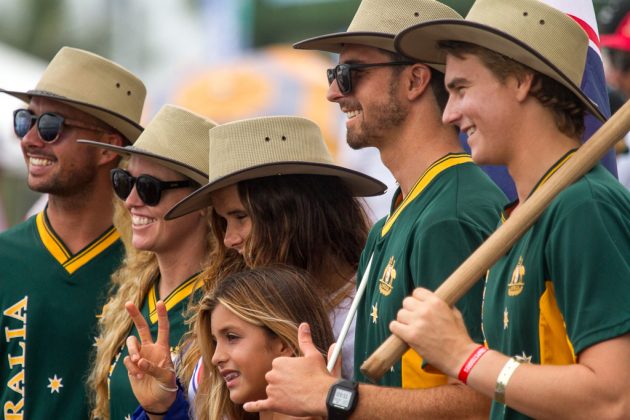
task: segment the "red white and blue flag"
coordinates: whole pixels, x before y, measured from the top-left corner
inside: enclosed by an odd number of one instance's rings
[[[591,0],[541,0],[545,3],[567,14],[581,26],[589,37],[589,46],[586,64],[581,86],[582,91],[599,106],[600,110],[606,117],[610,117],[610,106],[608,97],[600,48],[600,41],[593,3]],[[592,115],[588,114],[585,121],[586,129],[582,140],[585,141],[603,124]],[[601,162],[614,174],[617,173],[614,153],[611,149]]]
[[[587,60],[581,86],[580,87],[587,96],[596,103],[605,117],[610,117],[610,107],[606,85],[598,31],[594,8],[592,0],[539,0],[565,13],[577,22],[584,30],[589,38],[589,47],[587,55]],[[504,167],[492,166],[484,166],[483,168],[488,174],[501,188],[511,201],[516,198],[516,192],[511,178]],[[583,136],[584,142],[603,124],[589,113],[587,113],[585,119],[585,132]],[[617,172],[614,150],[610,150],[602,160],[603,165],[607,168],[616,176]]]

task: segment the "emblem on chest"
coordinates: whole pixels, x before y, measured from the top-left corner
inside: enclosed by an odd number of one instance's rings
[[[383,275],[379,281],[379,290],[384,296],[388,296],[391,292],[393,288],[393,283],[396,278],[396,271],[394,267],[395,261],[393,256],[391,256],[388,263],[384,270]]]
[[[519,295],[522,291],[524,287],[524,277],[526,272],[525,267],[523,263],[523,258],[524,257],[520,256],[518,262],[513,271],[511,279],[508,285],[508,296],[515,296]]]

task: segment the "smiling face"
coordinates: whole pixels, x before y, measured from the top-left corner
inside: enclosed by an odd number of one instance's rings
[[[235,184],[212,192],[211,199],[215,213],[223,220],[225,224],[224,245],[228,248],[234,249],[242,255],[247,239],[251,233],[252,225],[251,218],[243,205],[239,196],[237,185]]]
[[[237,316],[222,304],[218,304],[211,313],[211,333],[215,344],[215,348],[211,363],[218,369],[219,373],[224,379],[230,394],[231,401],[238,404],[266,398],[266,385],[265,374],[272,369],[272,361],[278,356],[290,356],[291,352],[281,341],[278,337],[272,335],[262,328],[245,321]]]
[[[131,215],[132,223],[132,244],[135,248],[154,252],[157,254],[170,252],[182,246],[181,244],[189,238],[197,237],[199,231],[204,229],[205,223],[205,210],[200,210],[169,221],[164,220],[164,215],[176,203],[192,192],[193,187],[187,187],[163,190],[159,203],[155,206],[147,206],[139,196],[135,184],[125,202],[125,206]],[[184,176],[171,169],[162,166],[150,160],[136,156],[130,158],[127,170],[132,176],[137,177],[143,174],[150,175],[162,181],[169,181],[186,180]]]
[[[443,123],[456,125],[460,130],[468,135],[468,141],[474,161],[479,164],[506,164],[510,161],[512,154],[512,146],[511,137],[515,130],[515,122],[521,114],[518,87],[518,80],[514,77],[508,77],[503,83],[488,69],[476,55],[464,54],[461,58],[448,53],[445,77],[445,83],[450,96],[443,115]]]
[[[35,191],[62,196],[71,196],[92,189],[98,172],[98,157],[100,152],[98,149],[76,143],[77,139],[89,139],[98,140],[101,133],[72,126],[64,125],[59,139],[52,143],[48,143],[41,140],[38,135],[35,123],[22,139],[20,144],[27,168],[28,176],[27,180],[29,188]],[[49,112],[54,112],[67,118],[94,124],[98,123],[94,118],[80,111],[60,102],[44,98],[33,97],[28,108],[36,116]]]
[[[354,149],[358,149],[371,146],[378,147],[391,136],[391,130],[401,124],[407,117],[408,111],[399,92],[399,69],[387,66],[351,70],[352,91],[345,96],[340,92],[337,82],[333,81],[328,90],[327,99],[332,102],[336,102],[348,118],[346,124],[348,145]],[[385,52],[376,48],[356,45],[349,45],[344,47],[340,54],[339,62],[350,64],[364,64],[389,62],[393,59]]]

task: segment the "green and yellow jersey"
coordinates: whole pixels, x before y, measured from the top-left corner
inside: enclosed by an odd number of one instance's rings
[[[203,282],[200,274],[195,274],[181,284],[163,300],[167,309],[170,327],[169,341],[173,360],[179,352],[177,347],[182,336],[188,331],[188,327],[185,323],[185,312],[191,301],[201,297]],[[110,408],[110,419],[115,420],[122,420],[131,419],[131,415],[139,404],[133,393],[129,380],[126,368],[123,363],[124,358],[129,354],[125,344],[114,358],[110,371],[110,375],[108,380]],[[157,319],[156,304],[159,299],[158,292],[158,283],[156,282],[149,292],[143,303],[141,310],[143,317],[147,320],[153,340],[157,340],[157,332],[158,326]],[[134,326],[129,334],[139,338],[137,330]]]
[[[630,193],[601,166],[596,167],[558,195],[535,223],[511,249],[488,272],[484,294],[483,317],[483,332],[489,347],[532,363],[558,365],[575,363],[577,355],[589,346],[630,332]],[[493,403],[491,418],[528,418],[502,404]],[[551,168],[538,185],[542,183],[566,161],[567,155]],[[509,216],[510,205],[503,214],[503,221]]]
[[[72,255],[51,226],[44,211],[0,235],[0,330],[2,334],[0,349],[0,404],[3,420],[30,419],[87,419],[88,415],[85,380],[89,366],[89,360],[95,341],[97,319],[107,294],[111,274],[121,262],[123,251],[118,232],[112,227],[79,252]]]
[[[494,183],[475,165],[468,154],[448,154],[428,168],[403,200],[399,189],[394,197],[390,215],[376,223],[371,231],[360,261],[357,278],[361,279],[370,257],[374,254],[365,294],[358,307],[355,342],[355,374],[359,381],[366,382],[366,378],[359,372],[359,365],[390,335],[389,324],[402,306],[402,300],[418,286],[434,290],[476,249],[495,228],[502,208],[507,199]],[[412,349],[380,380],[380,385],[408,388],[425,388],[447,383],[446,375],[428,373],[421,368],[422,358]],[[483,285],[480,281],[457,305],[465,318],[469,333],[477,342],[482,342],[481,327],[481,305]]]

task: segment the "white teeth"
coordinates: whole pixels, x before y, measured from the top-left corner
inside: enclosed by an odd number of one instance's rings
[[[228,374],[224,377],[226,382],[228,382],[235,378],[239,376],[240,375],[236,372],[233,372]]]
[[[470,136],[473,135],[476,131],[476,127],[472,127],[468,129],[466,133],[468,135],[466,136]]]
[[[134,215],[132,217],[132,224],[135,225],[146,225],[152,223],[156,221],[156,220],[157,219],[140,216]]]
[[[29,160],[30,165],[35,166],[49,166],[53,165],[54,162],[52,160],[44,158],[32,157],[30,157]]]
[[[362,113],[361,112],[360,110],[352,110],[354,111],[349,111],[345,112],[346,116],[350,119],[355,117]]]

